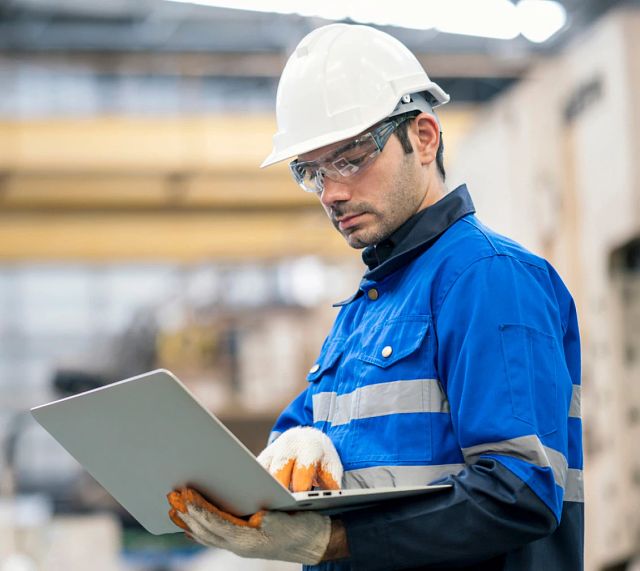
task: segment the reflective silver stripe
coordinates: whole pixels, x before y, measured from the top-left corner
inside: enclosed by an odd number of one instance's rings
[[[347,471],[343,475],[343,484],[345,488],[351,488],[392,487],[414,485],[425,485],[446,476],[458,473],[465,468],[465,464],[447,464],[443,465],[419,466],[379,466]]]
[[[578,469],[569,469],[568,471],[566,487],[565,488],[564,501],[579,502],[584,502],[583,471]]]
[[[334,392],[324,392],[313,395],[313,410],[314,422],[329,421],[333,426],[347,424],[349,420],[404,413],[427,412],[449,412],[449,403],[439,381],[435,379],[419,379],[417,380],[404,380],[381,383],[366,386],[346,394],[338,395]]]
[[[269,436],[268,438],[267,445],[269,445],[275,441],[282,433],[278,431],[272,431]]]
[[[574,417],[581,418],[581,386],[573,384],[573,389],[569,412],[569,417]]]
[[[462,449],[466,462],[470,464],[475,462],[481,455],[493,453],[517,458],[541,467],[551,467],[556,483],[564,488],[567,479],[568,463],[563,454],[542,444],[538,437],[534,435],[530,435],[498,442],[482,444]]]
[[[449,464],[445,465],[423,466],[380,466],[348,471],[343,474],[343,487],[347,489],[351,488],[392,487],[412,485],[424,485],[449,475],[457,474],[465,468],[467,464]],[[584,502],[583,471],[578,469],[569,469],[567,474],[564,501],[573,502]]]

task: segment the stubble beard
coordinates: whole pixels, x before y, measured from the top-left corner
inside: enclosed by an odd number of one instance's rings
[[[343,236],[349,245],[355,249],[362,249],[371,245],[377,244],[387,238],[418,210],[420,201],[417,195],[417,182],[415,174],[408,163],[412,159],[406,154],[395,176],[396,182],[383,209],[377,209],[368,203],[360,203],[357,208],[350,207],[348,212],[364,212],[375,218],[367,225],[372,227],[361,228],[357,225],[344,231],[340,229],[334,217],[331,218],[334,226]],[[348,213],[337,210],[333,214],[338,216]]]
[[[374,220],[372,228],[360,228],[359,225],[345,231],[339,230],[349,245],[355,249],[362,249],[368,246],[379,243],[386,238],[393,232],[395,228],[388,228],[390,225],[388,219],[377,212],[373,212],[369,209],[368,214],[379,221],[376,225]]]

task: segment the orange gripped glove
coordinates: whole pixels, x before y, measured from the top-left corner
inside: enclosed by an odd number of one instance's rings
[[[282,433],[279,437],[260,453],[257,459],[282,485],[294,492],[308,491],[315,487],[331,490],[340,489],[343,473],[342,463],[334,445],[327,435],[319,430],[312,427],[294,427]]]
[[[320,562],[326,550],[331,535],[331,522],[330,517],[309,511],[291,514],[273,511],[261,511],[254,514],[247,520],[239,518],[221,510],[209,502],[191,487],[171,492],[167,496],[171,508],[169,516],[173,522],[195,540],[203,545],[225,549],[244,557],[288,561],[310,565],[314,565]]]

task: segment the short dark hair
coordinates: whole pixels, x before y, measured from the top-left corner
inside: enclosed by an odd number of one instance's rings
[[[395,132],[401,144],[405,154],[409,154],[413,152],[413,148],[407,132],[410,121],[405,121],[400,125],[399,125]],[[442,177],[443,181],[446,179],[446,173],[444,167],[444,146],[442,132],[440,132],[440,140],[436,155],[436,163],[438,170]]]

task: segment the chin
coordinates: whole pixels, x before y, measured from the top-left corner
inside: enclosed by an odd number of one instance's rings
[[[375,243],[373,240],[367,240],[366,236],[361,236],[356,232],[348,235],[343,235],[349,246],[355,249],[362,249],[366,247]]]

